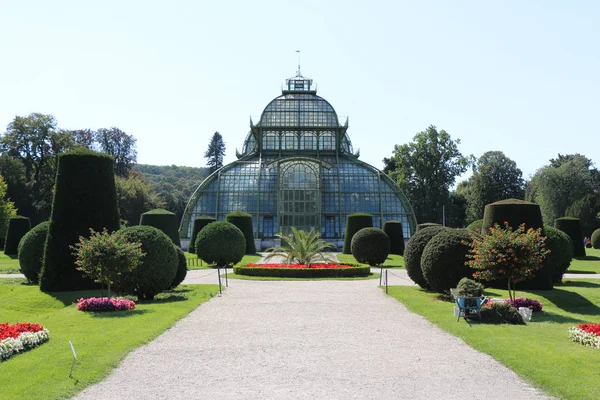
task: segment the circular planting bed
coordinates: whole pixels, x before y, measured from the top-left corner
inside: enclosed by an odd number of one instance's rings
[[[238,275],[272,277],[301,278],[328,278],[365,277],[370,275],[370,266],[356,266],[344,264],[331,264],[318,263],[312,264],[308,267],[304,264],[253,264],[251,263],[244,266],[234,267],[233,272]]]

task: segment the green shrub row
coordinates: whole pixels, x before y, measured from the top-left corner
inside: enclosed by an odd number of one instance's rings
[[[237,266],[233,268],[235,274],[251,276],[273,277],[304,278],[353,277],[365,277],[370,275],[370,267],[366,266],[362,267],[362,266],[347,268],[331,269],[307,268],[265,268],[255,267]]]

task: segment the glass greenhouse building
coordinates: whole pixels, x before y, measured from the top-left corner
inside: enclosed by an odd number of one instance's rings
[[[405,238],[409,238],[416,228],[416,220],[407,199],[399,187],[383,172],[372,166],[359,160],[359,152],[354,152],[348,133],[348,120],[342,126],[334,109],[326,100],[318,96],[312,80],[304,77],[298,72],[296,76],[286,80],[285,90],[267,105],[257,123],[250,122],[250,129],[240,153],[236,150],[238,160],[222,167],[205,179],[191,196],[182,219],[180,231],[184,248],[191,235],[194,219],[201,215],[208,215],[222,221],[229,212],[242,211],[252,214],[254,233],[258,250],[277,245],[275,233],[287,233],[292,226],[306,230],[314,228],[328,241],[342,247],[347,214],[363,212],[373,215],[373,225],[380,228],[386,220],[402,221]]]

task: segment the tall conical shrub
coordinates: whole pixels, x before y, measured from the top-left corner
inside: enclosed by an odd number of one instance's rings
[[[90,228],[100,232],[104,228],[111,232],[118,230],[120,226],[114,177],[113,158],[109,155],[86,150],[80,150],[59,155],[54,196],[42,270],[40,277],[40,289],[47,292],[80,290],[96,287],[94,281],[83,277],[81,272],[75,269],[75,259],[69,246],[74,245],[80,236],[89,237]]]
[[[390,249],[389,253],[391,254],[404,255],[405,246],[402,223],[398,221],[389,220],[385,222],[383,226],[383,230],[389,238],[390,244]]]
[[[573,243],[574,248],[573,257],[585,257],[586,255],[585,246],[583,242],[582,230],[581,229],[580,220],[577,218],[567,217],[563,217],[555,220],[554,227],[566,233],[571,239]]]
[[[29,218],[22,216],[17,216],[10,218],[6,235],[4,253],[7,255],[17,255],[18,251],[18,247],[19,243],[22,238],[31,228],[31,226]]]
[[[198,233],[208,224],[216,221],[216,219],[212,217],[208,216],[200,216],[194,220],[194,223],[192,233],[188,247],[188,252],[194,255],[196,251],[195,244]]]
[[[349,214],[346,218],[346,228],[344,237],[343,254],[351,254],[351,247],[352,237],[360,230],[364,228],[373,226],[372,218],[372,214],[360,213]]]
[[[177,218],[176,214],[164,209],[156,209],[143,213],[140,218],[140,225],[154,227],[160,230],[168,236],[173,242],[177,246],[181,247],[180,239],[177,224]]]
[[[239,211],[230,213],[226,217],[226,221],[234,225],[240,229],[244,235],[246,243],[245,254],[255,254],[256,250],[254,240],[252,218],[251,214]]]

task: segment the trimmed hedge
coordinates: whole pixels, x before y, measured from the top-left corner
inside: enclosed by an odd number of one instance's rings
[[[573,243],[567,234],[560,230],[550,226],[545,226],[546,246],[551,252],[547,256],[551,265],[552,271],[552,278],[554,283],[560,283],[562,280],[562,276],[569,268],[573,255]]]
[[[584,257],[586,254],[585,250],[585,246],[583,242],[583,238],[579,219],[570,217],[564,217],[560,218],[557,218],[554,223],[554,227],[566,233],[571,239],[573,243],[574,248],[573,257]]]
[[[468,244],[472,241],[471,236],[471,232],[466,229],[447,229],[434,236],[426,245],[423,251],[421,261],[421,267],[423,276],[430,288],[440,293],[446,292],[451,288],[455,288],[461,279],[466,278],[472,278],[475,271],[464,264],[467,260],[466,256],[470,248]]]
[[[28,232],[21,240],[18,247],[18,256],[20,268],[20,272],[24,274],[27,279],[30,283],[39,284],[39,276],[42,266],[44,251],[44,247],[47,237],[49,222],[48,220],[37,225]]]
[[[369,227],[373,227],[372,216],[371,214],[361,213],[355,213],[347,215],[346,220],[346,227],[345,231],[343,249],[342,254],[350,254],[352,253],[351,249],[352,237],[361,229]]]
[[[534,228],[532,229],[543,228],[543,224],[540,206],[537,204],[517,199],[507,199],[486,205],[484,209],[484,214],[482,222],[482,232],[488,230],[496,224],[503,226],[505,221],[515,230],[518,229],[521,224],[525,223],[525,229]]]
[[[164,209],[155,209],[141,214],[139,225],[156,227],[168,236],[176,246],[181,247],[180,239],[177,224],[177,218],[176,214]]]
[[[592,245],[594,249],[600,249],[600,228],[599,228],[592,233],[591,240]]]
[[[368,264],[371,266],[376,266],[384,263],[390,251],[390,241],[387,235],[381,230],[377,228],[370,227],[361,229],[353,236],[351,244],[351,250],[354,257],[358,262]]]
[[[334,278],[351,277],[365,277],[370,275],[370,267],[368,266],[360,267],[362,266],[347,268],[326,269],[320,268],[262,268],[241,266],[237,266],[232,269],[235,274],[251,276],[277,277],[298,278],[326,278],[330,277]]]
[[[389,238],[390,244],[390,249],[389,253],[403,256],[405,248],[405,243],[403,233],[403,228],[402,223],[398,221],[391,220],[385,222],[383,226],[383,230]]]
[[[244,235],[240,229],[231,223],[224,221],[217,221],[206,226],[198,233],[195,245],[197,257],[209,264],[215,263],[219,266],[224,266],[239,263],[245,254],[246,242]]]
[[[179,246],[173,245],[173,246],[177,253],[178,261],[177,267],[177,271],[173,280],[168,289],[172,289],[178,286],[185,278],[187,274],[187,261],[185,255],[183,251]]]
[[[91,279],[83,277],[82,272],[75,270],[75,257],[71,252],[70,246],[75,244],[80,236],[89,237],[91,228],[100,233],[105,228],[110,232],[118,230],[120,225],[112,157],[106,154],[85,150],[76,151],[59,155],[58,168],[56,179],[55,190],[42,270],[40,277],[40,289],[45,292],[82,290],[99,287]]]
[[[433,227],[442,226],[442,225],[438,223],[433,223],[430,222],[426,223],[418,224],[416,229],[417,233],[418,231],[428,227]]]
[[[177,274],[178,266],[178,256],[171,239],[164,233],[155,227],[139,225],[126,228],[120,231],[124,238],[130,242],[140,242],[142,251],[145,253],[141,263],[130,273],[122,274],[120,281],[115,284],[115,288],[119,291],[137,296],[141,300],[152,300],[155,295],[171,287]]]
[[[485,206],[482,227],[482,234],[485,234],[488,229],[497,224],[503,227],[505,220],[514,230],[518,229],[521,224],[525,224],[525,229],[533,228],[534,229],[543,228],[543,222],[540,208],[538,204],[533,203],[517,199],[506,199]],[[546,258],[543,268],[535,272],[535,276],[533,278],[517,283],[517,289],[551,290],[553,288],[552,279],[552,269],[548,258]],[[491,281],[487,283],[487,287],[502,288],[507,288],[507,283],[506,278],[501,280]]]
[[[29,218],[22,216],[17,216],[9,218],[8,226],[6,234],[5,243],[4,253],[7,255],[18,255],[18,247],[21,240],[30,230],[31,226]]]
[[[480,233],[482,232],[483,220],[484,219],[482,219],[474,221],[466,227],[467,230],[475,232]]]
[[[416,232],[407,242],[404,254],[405,267],[409,277],[422,288],[428,289],[429,285],[423,276],[421,268],[421,259],[423,251],[427,244],[435,235],[448,228],[441,226],[431,226]]]
[[[245,254],[255,254],[256,250],[254,240],[252,217],[251,214],[246,213],[237,211],[230,213],[226,216],[226,221],[238,227],[243,234],[245,239]]]
[[[192,233],[188,247],[188,253],[195,253],[195,244],[197,237],[198,232],[200,232],[202,228],[210,223],[217,221],[215,218],[208,216],[202,215],[195,219],[194,221]]]

